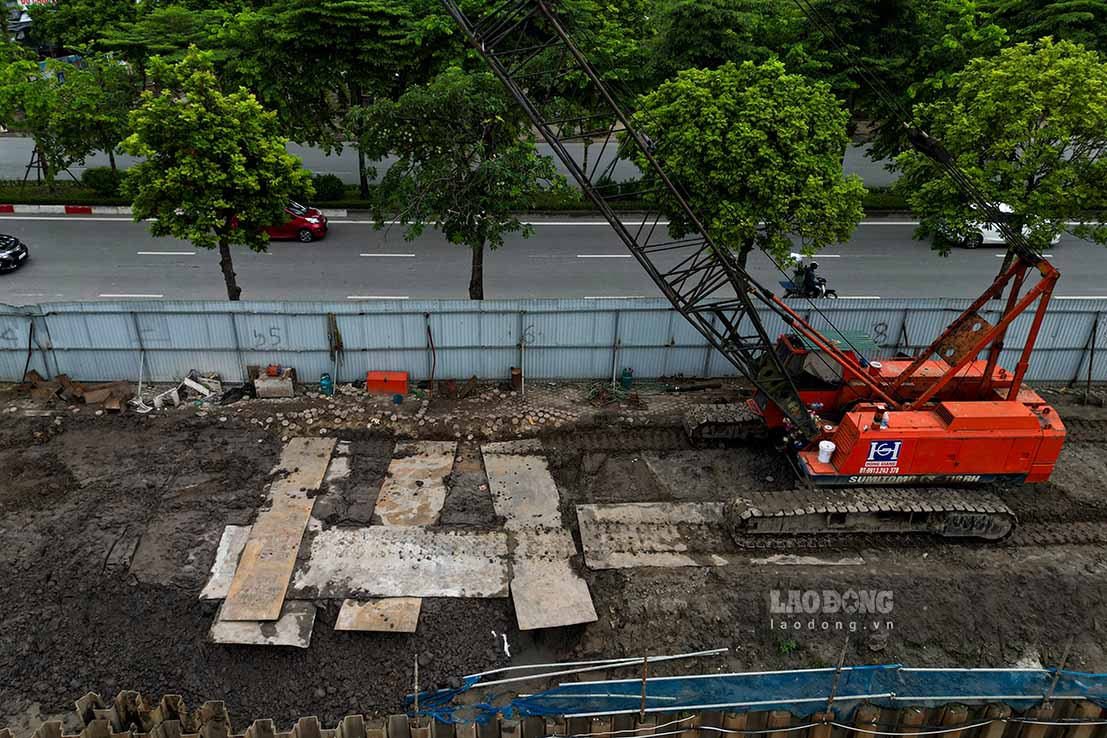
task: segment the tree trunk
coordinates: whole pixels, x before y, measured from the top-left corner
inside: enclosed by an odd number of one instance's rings
[[[110,166],[114,176],[117,172],[117,163],[115,157],[114,151],[114,147],[109,147],[107,150]]]
[[[471,246],[472,256],[472,261],[471,276],[469,286],[469,298],[475,300],[484,300],[483,279],[483,264],[484,242],[482,241],[477,245]]]
[[[997,279],[1005,273],[1012,265],[1014,257],[1014,251],[1010,248],[1008,248],[1005,254],[996,277]]]
[[[737,261],[740,267],[746,271],[748,256],[754,246],[751,245],[743,245],[738,251]]]
[[[219,249],[221,258],[220,265],[225,281],[229,301],[239,301],[242,289],[237,285],[236,276],[233,267],[232,258],[229,246],[226,240],[220,238]]]
[[[363,199],[369,199],[369,182],[367,174],[365,155],[360,146],[357,146],[358,160],[360,197]]]

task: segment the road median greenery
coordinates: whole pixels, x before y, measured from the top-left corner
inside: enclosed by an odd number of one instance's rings
[[[131,202],[122,197],[105,195],[83,183],[57,180],[52,191],[47,185],[7,180],[0,182],[0,204],[53,205],[130,206]],[[596,212],[596,207],[577,190],[560,192],[539,192],[521,198],[515,209],[520,212],[561,212],[584,213]],[[370,199],[359,198],[357,186],[345,186],[342,196],[324,200],[316,197],[310,205],[327,209],[372,210],[377,204],[378,188],[370,186]],[[866,213],[901,212],[909,209],[903,197],[887,190],[869,190],[862,201]],[[612,208],[619,212],[639,212],[648,210],[650,206],[641,199],[629,198],[612,202]]]

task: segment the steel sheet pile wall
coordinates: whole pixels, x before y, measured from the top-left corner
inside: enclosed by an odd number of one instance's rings
[[[437,378],[507,379],[511,367],[524,364],[527,377],[554,379],[598,379],[629,366],[640,379],[667,376],[731,376],[736,370],[662,299],[564,300],[309,302],[186,302],[158,301],[59,303],[0,308],[0,381],[18,381],[27,365],[46,376],[64,372],[83,381],[138,379],[141,357],[145,355],[144,377],[151,381],[175,381],[191,369],[219,372],[227,381],[242,381],[244,365],[279,364],[294,367],[304,381],[315,381],[322,371],[335,372],[337,381],[355,381],[369,370],[402,370],[421,380],[429,376],[434,361]],[[794,304],[817,327],[866,332],[882,347],[880,359],[924,346],[969,303],[961,299],[903,299],[895,300],[844,300]],[[1107,348],[1107,328],[1099,317],[1107,308],[1107,300],[1056,300],[1044,323],[1028,378],[1055,382],[1085,377],[1094,351]],[[1030,315],[1020,317],[1009,331],[1002,363],[1011,367],[1026,336]],[[345,346],[337,372],[330,356],[327,314],[334,314]],[[1092,380],[1107,380],[1107,361],[1094,361]],[[771,335],[784,330],[778,318],[765,316]]]

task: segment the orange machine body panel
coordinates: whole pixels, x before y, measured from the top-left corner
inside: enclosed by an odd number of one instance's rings
[[[825,435],[798,454],[807,475],[818,485],[885,485],[978,483],[995,481],[1038,482],[1047,480],[1059,455],[1065,434],[1063,423],[1050,406],[1031,407],[1016,401],[944,401],[928,409],[884,411],[887,426],[881,425],[879,408],[867,404],[845,414],[837,426],[831,426]],[[828,440],[836,445],[828,464],[818,460],[819,442]]]
[[[408,382],[409,376],[407,372],[385,371],[368,371],[366,379],[366,391],[373,394],[398,394],[406,396],[408,392]]]

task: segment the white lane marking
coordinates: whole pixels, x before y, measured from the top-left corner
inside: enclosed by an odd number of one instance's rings
[[[1003,258],[1007,255],[1005,253],[1002,253],[993,255],[997,258]],[[1049,254],[1042,254],[1043,258],[1050,259],[1054,258],[1054,256]]]
[[[9,220],[44,221],[111,221],[134,222],[132,218],[128,217],[86,216],[33,216],[1,215],[0,219]]]
[[[1099,300],[1107,298],[1107,295],[1095,295],[1093,296],[1053,296],[1052,299],[1055,300]]]
[[[98,296],[102,298],[148,298],[155,299],[165,297],[161,294],[138,294],[116,293],[103,293]]]
[[[375,296],[363,295],[352,295],[345,298],[349,300],[406,300],[410,298],[407,296],[385,296],[379,295]]]
[[[194,251],[137,251],[136,255],[195,255],[198,253]]]
[[[577,254],[575,258],[632,258],[632,254]]]
[[[840,296],[836,299],[851,300],[878,300],[882,298],[879,296]]]
[[[581,299],[603,300],[624,299],[646,299],[646,296],[642,295],[627,295],[623,296],[585,296]]]
[[[360,253],[360,257],[406,257],[408,258],[417,256],[413,253]]]

